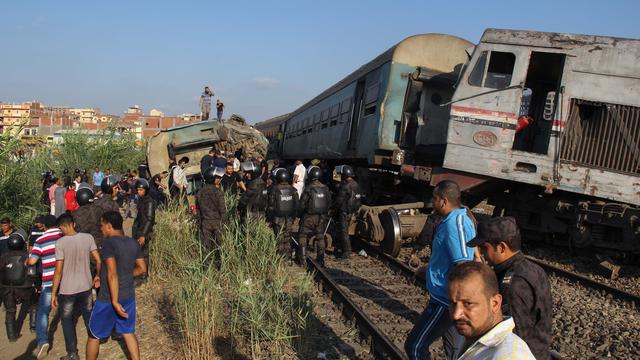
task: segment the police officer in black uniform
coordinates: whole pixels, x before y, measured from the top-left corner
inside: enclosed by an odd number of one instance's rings
[[[139,177],[134,184],[134,188],[137,193],[139,200],[137,207],[137,213],[132,228],[132,237],[137,240],[143,251],[144,259],[148,270],[149,268],[149,245],[153,238],[153,229],[155,222],[156,203],[152,197],[148,195],[150,186],[147,180]]]
[[[96,219],[93,210],[93,205],[94,195],[92,187],[88,183],[82,182],[76,191],[75,199],[79,206],[76,210],[71,213],[75,224],[76,231],[80,233],[88,233],[95,237],[96,233],[99,232],[99,224],[96,223]]]
[[[245,217],[247,212],[250,212],[255,215],[260,216],[264,215],[266,184],[260,176],[260,167],[259,163],[251,161],[241,163],[241,169],[245,172],[246,180],[245,182],[247,191],[243,193],[239,201],[238,207],[240,212],[241,220]]]
[[[278,239],[278,253],[283,256],[288,256],[291,248],[291,230],[298,208],[298,197],[297,190],[289,184],[290,178],[289,172],[283,168],[278,168],[273,171],[273,184],[268,192],[267,207],[267,216],[271,221],[272,227]]]
[[[348,165],[343,165],[336,168],[341,177],[340,185],[334,206],[338,217],[339,228],[343,251],[342,255],[342,259],[347,260],[351,257],[351,244],[348,232],[350,223],[354,215],[360,207],[360,203],[361,195],[359,185],[354,179],[355,173],[352,167]]]
[[[329,188],[319,180],[322,176],[322,170],[317,166],[311,166],[307,171],[308,184],[304,189],[300,199],[300,204],[299,211],[301,219],[298,240],[303,249],[307,246],[307,241],[315,239],[316,259],[322,265],[324,265],[325,242],[324,235],[327,220],[331,202],[331,194]]]
[[[117,203],[114,199],[117,197],[119,186],[117,176],[111,175],[104,178],[101,184],[101,190],[102,194],[98,199],[94,200],[93,207],[94,220],[96,225],[96,230],[92,231],[91,233],[96,241],[98,248],[101,248],[103,237],[100,228],[100,220],[103,214],[109,211],[119,212],[119,208]]]
[[[221,180],[224,173],[223,169],[212,166],[204,170],[203,176],[205,184],[196,195],[196,205],[198,212],[199,219],[200,237],[203,246],[209,251],[215,250],[214,245],[217,249],[218,242],[220,238],[222,225],[226,222],[226,215],[227,217],[224,195],[221,189]],[[216,254],[214,261],[218,259]]]
[[[20,312],[24,314],[29,310],[29,323],[31,329],[35,329],[35,313],[36,309],[35,305],[37,296],[34,284],[35,271],[29,272],[25,262],[28,256],[26,245],[26,234],[22,231],[16,231],[10,235],[7,241],[8,251],[0,257],[0,280],[1,284],[4,289],[4,301],[6,313],[5,321],[7,337],[10,342],[15,342],[20,335],[16,326],[16,320],[17,304],[22,303]]]

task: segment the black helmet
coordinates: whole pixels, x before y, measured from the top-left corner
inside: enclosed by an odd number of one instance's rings
[[[103,193],[112,194],[112,190],[118,183],[118,179],[113,175],[111,175],[104,178],[101,184],[101,190]]]
[[[310,166],[308,170],[308,176],[310,181],[312,181],[320,179],[322,175],[322,170],[317,166]]]
[[[206,183],[211,184],[213,183],[216,177],[220,177],[220,178],[224,175],[225,171],[221,168],[211,166],[206,169],[202,175]]]
[[[25,236],[19,232],[17,231],[9,235],[8,239],[7,240],[7,248],[10,250],[24,250],[26,242],[25,241]]]
[[[273,173],[274,177],[278,183],[287,182],[290,180],[290,175],[288,171],[286,169],[282,168],[278,168],[274,170],[273,169]]]
[[[69,173],[69,170],[65,168],[63,171],[63,174],[66,175]],[[53,175],[53,170],[52,173]]]
[[[94,193],[92,189],[89,185],[89,184],[83,182],[79,184],[77,190],[76,188],[76,193],[75,198],[77,203],[81,206],[87,205],[88,204],[92,201],[94,197]]]
[[[355,177],[355,173],[352,167],[348,165],[342,165],[337,167],[336,172],[340,174],[343,178],[351,177]]]
[[[140,188],[146,189],[144,190],[147,191],[149,190],[149,182],[145,179],[141,178],[137,178],[134,184],[134,187],[136,190]]]

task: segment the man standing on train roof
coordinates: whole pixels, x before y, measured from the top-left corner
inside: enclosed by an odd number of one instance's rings
[[[340,236],[343,251],[340,259],[345,260],[350,259],[351,253],[351,244],[349,234],[349,227],[354,215],[360,207],[361,198],[361,194],[359,186],[355,179],[355,173],[352,167],[348,165],[337,166],[336,171],[341,177],[340,187],[334,204],[333,205],[338,217]]]
[[[209,167],[203,174],[205,185],[200,189],[196,195],[196,206],[198,211],[198,215],[200,235],[200,240],[202,244],[207,251],[216,251],[220,240],[222,226],[226,221],[227,214],[225,201],[221,186],[221,180],[224,172],[221,168]],[[214,253],[214,262],[217,262],[219,258],[217,253]]]
[[[304,185],[306,174],[306,169],[304,165],[302,160],[296,160],[295,164],[295,168],[293,174],[293,180],[292,184],[297,191],[300,196],[304,189]]]
[[[286,169],[279,168],[274,170],[275,183],[270,189],[268,193],[267,206],[267,218],[271,220],[273,230],[278,240],[278,253],[282,256],[289,256],[291,248],[291,232],[296,213],[298,209],[298,195],[296,189],[289,184],[290,175]],[[297,248],[298,253],[304,252],[301,248]]]
[[[437,184],[433,192],[433,208],[435,213],[441,215],[443,219],[436,229],[432,244],[432,253],[428,265],[418,269],[415,273],[425,273],[426,283],[430,296],[429,303],[416,322],[407,339],[404,346],[409,359],[430,359],[429,346],[441,336],[444,346],[445,356],[449,359],[456,353],[461,341],[460,336],[457,332],[449,315],[449,299],[447,289],[448,282],[447,277],[449,273],[457,264],[473,260],[473,249],[467,246],[467,242],[476,236],[475,227],[465,208],[461,205],[461,192],[459,187],[454,181],[444,180]]]
[[[209,120],[209,116],[211,109],[211,97],[214,96],[214,92],[210,90],[208,86],[205,86],[204,90],[200,97],[199,104],[201,112],[201,121],[204,121]]]
[[[94,223],[96,227],[91,233],[95,239],[99,250],[102,246],[103,237],[100,228],[100,219],[105,212],[112,211],[119,212],[119,208],[115,198],[117,198],[119,187],[117,176],[111,175],[104,178],[101,184],[101,190],[102,194],[98,199],[94,200],[93,207],[92,207],[94,214]]]
[[[222,121],[222,119],[224,108],[225,107],[224,103],[217,99],[216,104],[217,115],[217,119],[218,121]]]
[[[315,239],[316,260],[324,267],[324,261],[325,241],[324,236],[328,214],[331,202],[331,193],[328,187],[320,181],[322,174],[322,170],[317,166],[311,166],[308,170],[308,176],[309,182],[305,188],[300,200],[299,211],[301,219],[298,240],[301,246],[305,247],[309,239]]]
[[[521,251],[521,237],[516,221],[513,217],[499,217],[478,223],[478,235],[466,245],[479,248],[482,255],[486,262],[493,267],[498,279],[500,293],[502,297],[502,314],[512,316],[515,323],[515,333],[525,341],[536,358],[542,360],[550,359],[549,348],[552,336],[552,309],[553,305],[548,277],[542,268],[527,259]]]

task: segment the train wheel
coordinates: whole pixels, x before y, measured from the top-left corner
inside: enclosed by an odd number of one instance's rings
[[[382,211],[379,216],[380,221],[384,231],[384,238],[381,243],[382,248],[384,252],[394,257],[397,257],[400,251],[402,243],[401,228],[400,219],[395,209],[391,207]]]

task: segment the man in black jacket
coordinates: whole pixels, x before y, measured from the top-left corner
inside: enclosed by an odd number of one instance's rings
[[[134,187],[140,199],[137,208],[137,214],[132,227],[132,237],[137,240],[143,251],[146,266],[149,270],[149,244],[153,239],[153,229],[155,222],[155,216],[156,204],[153,198],[147,195],[149,188],[149,184],[147,180],[140,178],[135,181]]]
[[[94,238],[99,249],[102,247],[103,237],[100,228],[100,219],[105,212],[112,211],[120,212],[117,202],[113,199],[117,196],[119,190],[119,186],[117,177],[113,175],[109,175],[103,179],[101,186],[102,195],[94,201],[92,208],[94,216],[94,222],[96,229],[90,232]]]
[[[22,231],[17,231],[8,236],[7,241],[7,250],[0,258],[0,281],[1,285],[4,290],[3,299],[6,313],[5,318],[6,331],[7,337],[10,342],[15,342],[20,336],[16,321],[17,304],[22,303],[20,312],[24,314],[28,311],[30,316],[30,328],[35,329],[35,305],[37,297],[34,285],[33,277],[29,276],[25,264],[28,255],[26,247],[26,234]]]
[[[498,217],[478,224],[477,236],[466,244],[472,247],[478,247],[485,260],[491,265],[496,273],[502,298],[502,313],[513,317],[515,322],[515,333],[525,341],[537,359],[550,359],[549,348],[552,336],[552,302],[549,282],[546,274],[539,266],[525,258],[521,251],[521,239],[518,227],[513,217]]]
[[[351,255],[351,244],[348,229],[354,214],[359,210],[361,195],[359,185],[354,179],[355,173],[352,167],[348,165],[343,165],[336,168],[341,177],[340,187],[335,202],[334,207],[338,215],[338,219],[342,246],[343,250],[342,255],[342,260],[348,260]]]
[[[222,192],[220,182],[224,173],[222,169],[210,167],[204,171],[203,176],[205,184],[196,195],[196,205],[198,212],[200,232],[200,237],[202,244],[208,251],[215,250],[214,245],[217,247],[223,223],[226,221],[226,208],[224,196]],[[214,260],[217,261],[217,254]]]
[[[267,218],[271,220],[272,227],[278,239],[278,253],[283,256],[289,255],[291,238],[291,230],[296,213],[298,209],[298,195],[296,189],[289,184],[290,175],[286,169],[279,168],[274,171],[274,177],[277,184],[272,185],[268,193],[267,206]]]
[[[247,212],[251,213],[255,216],[263,216],[266,197],[264,193],[266,190],[266,185],[260,176],[260,167],[259,163],[251,161],[241,163],[241,167],[245,173],[246,181],[244,181],[247,190],[244,192],[239,200],[238,207],[240,214],[240,218],[243,220]]]
[[[322,265],[324,265],[324,260],[325,242],[324,235],[327,217],[331,201],[331,194],[328,187],[321,182],[322,170],[317,166],[311,166],[307,171],[307,176],[309,183],[305,187],[301,196],[299,209],[301,219],[298,240],[303,248],[307,246],[307,240],[315,238],[316,259]]]

